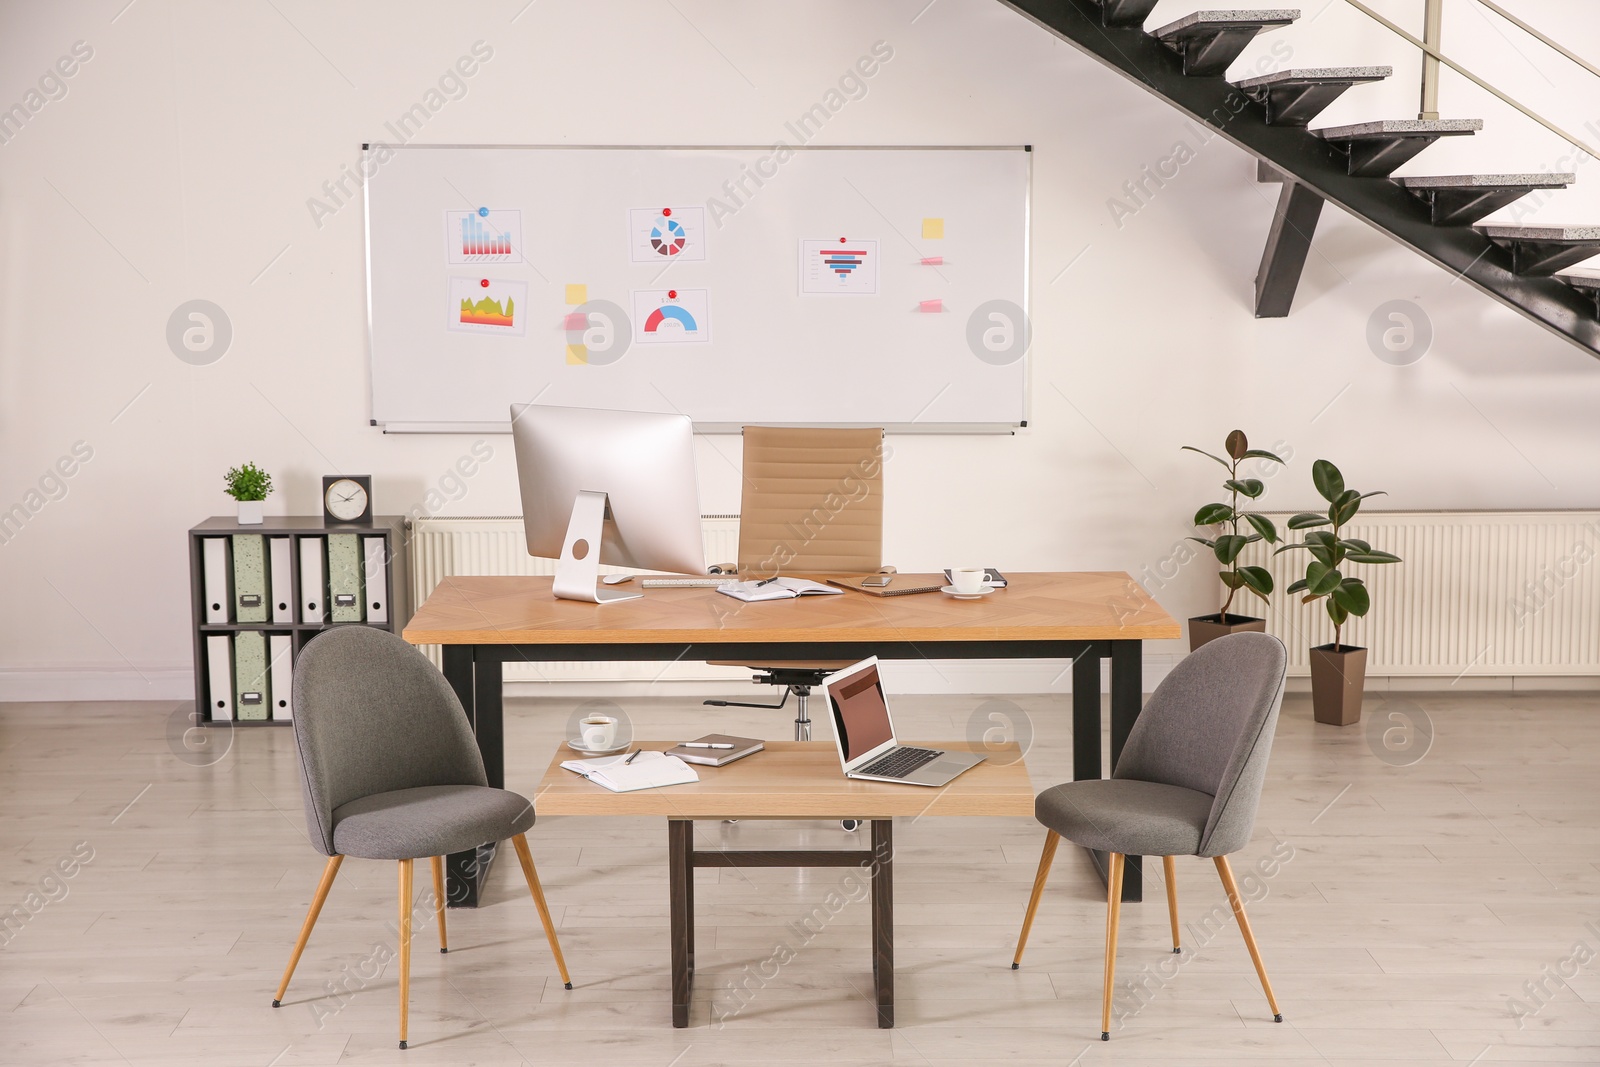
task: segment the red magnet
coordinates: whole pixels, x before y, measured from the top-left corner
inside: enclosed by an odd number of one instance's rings
[[[668,295],[668,299],[676,299],[678,294],[676,290],[669,290]]]
[[[489,287],[490,283],[488,279],[481,279],[480,282],[480,286],[485,288]]]
[[[670,217],[673,211],[669,208],[663,208],[661,213],[663,217]]]

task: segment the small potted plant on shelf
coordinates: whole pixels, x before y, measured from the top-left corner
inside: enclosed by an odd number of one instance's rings
[[[1342,628],[1351,617],[1366,617],[1371,606],[1370,595],[1362,579],[1345,575],[1344,570],[1349,564],[1387,564],[1401,562],[1399,556],[1373,548],[1367,541],[1343,536],[1343,529],[1359,511],[1362,500],[1382,492],[1362,493],[1346,488],[1340,471],[1326,459],[1314,462],[1312,472],[1315,489],[1329,504],[1326,514],[1307,512],[1295,515],[1286,523],[1290,530],[1310,530],[1301,542],[1283,545],[1277,553],[1303,548],[1311,554],[1303,577],[1286,588],[1286,593],[1302,593],[1302,604],[1323,600],[1334,627],[1334,642],[1310,649],[1314,717],[1317,722],[1343,726],[1359,722],[1364,688],[1367,648],[1342,644]]]
[[[263,523],[263,502],[272,490],[272,476],[251,462],[247,462],[241,466],[230,468],[224,476],[226,492],[238,502],[238,522],[242,525],[259,524]]]
[[[1281,465],[1284,461],[1271,452],[1249,448],[1245,433],[1236,429],[1225,440],[1227,460],[1192,446],[1182,446],[1218,462],[1229,474],[1222,487],[1230,493],[1228,501],[1203,505],[1194,516],[1195,527],[1216,526],[1221,528],[1214,538],[1190,537],[1211,549],[1221,568],[1219,576],[1225,590],[1219,612],[1188,619],[1191,651],[1216,638],[1238,631],[1265,631],[1265,619],[1229,613],[1235,598],[1242,588],[1265,601],[1273,589],[1273,579],[1266,567],[1241,565],[1239,560],[1246,546],[1259,540],[1276,545],[1279,536],[1273,522],[1263,515],[1240,508],[1240,497],[1250,502],[1260,497],[1266,488],[1260,479],[1239,477],[1239,467],[1247,459],[1264,459]],[[1251,532],[1240,533],[1243,522]]]

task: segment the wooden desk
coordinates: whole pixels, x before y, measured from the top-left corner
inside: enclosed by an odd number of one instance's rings
[[[562,748],[553,758],[537,790],[537,809],[541,815],[654,815],[668,819],[673,1026],[687,1027],[694,966],[693,870],[697,867],[860,867],[870,879],[874,981],[879,1027],[894,1026],[893,979],[892,820],[896,817],[1033,816],[1034,791],[1017,744],[977,746],[964,742],[927,741],[920,744],[952,751],[984,751],[989,758],[940,789],[859,781],[844,778],[835,746],[829,742],[768,741],[764,751],[721,768],[698,766],[699,783],[615,794],[559,766],[574,754]],[[754,819],[859,818],[872,821],[870,850],[701,851],[693,847],[694,820]],[[635,747],[662,751],[673,743],[641,741]]]
[[[505,661],[730,660],[903,659],[1071,659],[1075,780],[1101,777],[1100,660],[1110,659],[1111,758],[1114,764],[1141,708],[1142,640],[1179,638],[1180,626],[1125,572],[1010,573],[1008,588],[977,600],[958,600],[936,593],[881,598],[855,593],[746,604],[707,588],[654,588],[642,598],[604,606],[554,599],[549,577],[446,577],[413,616],[402,636],[411,643],[444,645],[444,672],[472,720],[491,786],[503,786],[502,666]],[[495,848],[488,845],[448,858],[448,898],[451,906],[475,906]],[[1124,901],[1142,899],[1140,858],[1130,857],[1124,877]]]

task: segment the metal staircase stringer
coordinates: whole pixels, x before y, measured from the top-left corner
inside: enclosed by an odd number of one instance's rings
[[[1333,147],[1299,127],[1268,126],[1259,105],[1221,77],[1184,75],[1180,58],[1139,26],[1102,26],[1099,4],[1092,0],[998,0],[1170,104],[1317,195],[1399,241],[1476,288],[1594,356],[1600,358],[1600,324],[1593,301],[1569,285],[1549,277],[1513,274],[1511,256],[1483,235],[1465,226],[1435,226],[1416,198],[1390,180],[1348,175],[1348,160]]]

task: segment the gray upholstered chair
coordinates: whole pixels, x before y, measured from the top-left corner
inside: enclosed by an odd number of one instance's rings
[[[1036,816],[1048,832],[1012,966],[1018,968],[1059,840],[1109,853],[1107,930],[1101,1040],[1109,1040],[1124,856],[1162,856],[1174,950],[1180,952],[1173,856],[1213,858],[1276,1022],[1283,1021],[1226,857],[1249,843],[1282,699],[1287,656],[1282,642],[1267,634],[1244,632],[1211,641],[1184,659],[1153,693],[1130,734],[1110,779],[1073,782],[1047,789],[1036,798]]]
[[[532,803],[516,793],[488,786],[483,762],[462,706],[441,674],[415,649],[396,635],[363,625],[330,628],[305,646],[294,667],[294,730],[299,755],[307,826],[312,845],[329,858],[273,1003],[279,1006],[344,857],[399,861],[399,1048],[406,1049],[413,890],[413,859],[431,857],[441,953],[447,951],[442,856],[511,838],[566,989],[573,988],[524,835],[536,820]]]

